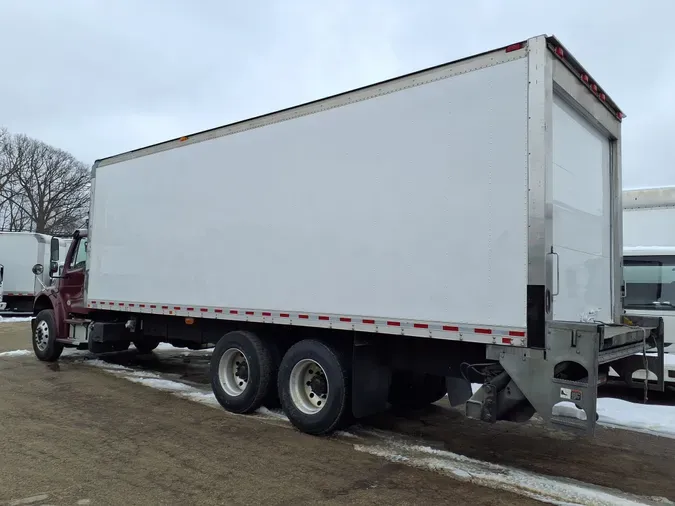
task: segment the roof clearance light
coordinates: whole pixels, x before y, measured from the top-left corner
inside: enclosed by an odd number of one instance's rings
[[[180,137],[179,141],[182,142],[186,141],[187,139],[188,141],[188,137],[186,136],[182,136],[184,137]]]
[[[598,92],[598,88],[596,84],[595,83],[591,85],[591,90],[595,93],[597,93]]]
[[[561,58],[564,58],[564,51],[562,47],[558,47],[555,49],[555,53]]]
[[[523,48],[524,47],[524,43],[520,42],[521,43],[510,44],[512,45],[507,46],[505,52],[507,53],[519,50]]]
[[[604,93],[600,93],[599,95],[599,99],[602,101],[605,101],[606,99],[606,95]]]
[[[583,74],[582,76],[581,74],[581,80],[586,83],[590,82],[589,81],[589,76],[587,74]]]

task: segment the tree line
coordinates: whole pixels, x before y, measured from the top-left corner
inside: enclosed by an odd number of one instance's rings
[[[69,153],[23,134],[12,134],[6,129],[0,127],[0,231],[29,231],[55,235],[71,235],[74,229],[84,226],[89,206],[90,168]]]

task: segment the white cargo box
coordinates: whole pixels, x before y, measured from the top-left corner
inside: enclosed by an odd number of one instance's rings
[[[44,265],[49,265],[51,236],[32,232],[0,232],[0,262],[4,267],[3,292],[4,296],[20,296],[33,297],[42,287],[32,271],[32,267],[37,263]]]
[[[96,163],[90,222],[87,307],[352,329],[525,346],[528,328],[543,331],[544,320],[615,322],[620,318],[621,205],[619,140],[621,112],[553,38],[539,37],[505,48],[279,112],[102,160]]]

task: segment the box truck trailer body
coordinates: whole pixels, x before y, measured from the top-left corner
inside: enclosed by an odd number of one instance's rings
[[[664,381],[670,385],[675,385],[675,361],[672,357],[675,352],[675,275],[675,187],[655,187],[623,191],[624,275],[626,290],[624,304],[627,315],[655,316],[663,318],[665,346]],[[631,377],[642,380],[644,374],[640,358],[635,358],[633,369],[641,371],[636,375],[631,368]],[[658,368],[655,357],[651,357],[652,367],[651,377],[654,382],[659,374],[654,372],[654,368]]]
[[[38,276],[32,273],[32,269],[35,264],[48,264],[51,256],[50,247],[52,236],[33,232],[0,232],[0,262],[3,266],[2,290],[0,292],[0,301],[7,306],[3,308],[8,314],[19,313],[30,313],[33,308],[33,297],[43,289],[44,285],[51,284],[51,279],[46,271]],[[65,258],[71,239],[59,239],[61,245],[60,250],[61,259]]]
[[[65,280],[35,302],[34,343],[39,358],[55,359],[63,345],[104,349],[106,344],[151,341],[215,343],[211,380],[218,400],[228,409],[244,413],[267,397],[267,383],[279,384],[279,399],[295,425],[310,433],[325,433],[338,426],[344,402],[356,417],[381,408],[400,382],[400,371],[422,376],[426,391],[440,391],[435,378],[449,378],[440,393],[467,402],[467,415],[490,421],[540,412],[551,423],[586,430],[594,428],[596,390],[611,362],[663,339],[660,319],[642,318],[624,326],[621,302],[621,245],[620,110],[555,38],[541,37],[301,106],[100,160],[94,165],[88,230],[77,232],[64,269]],[[589,415],[582,421],[557,415],[556,404],[570,400]],[[471,364],[481,368],[486,385],[472,397],[468,384]]]

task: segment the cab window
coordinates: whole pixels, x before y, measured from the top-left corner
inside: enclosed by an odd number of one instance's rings
[[[86,267],[87,251],[87,238],[80,238],[78,242],[77,248],[73,257],[70,264],[70,269],[80,269]]]

